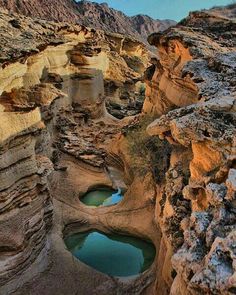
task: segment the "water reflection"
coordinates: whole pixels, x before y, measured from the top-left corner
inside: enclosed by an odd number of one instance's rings
[[[97,207],[102,205],[103,206],[113,205],[118,203],[122,200],[123,196],[120,187],[116,193],[114,190],[108,189],[103,189],[91,191],[86,194],[85,195],[81,200],[82,202],[88,206],[97,206]]]
[[[151,243],[132,237],[120,235],[106,235],[96,231],[74,234],[65,239],[66,246],[73,255],[81,261],[99,271],[112,276],[125,277],[139,274],[149,268],[155,257],[155,248]]]

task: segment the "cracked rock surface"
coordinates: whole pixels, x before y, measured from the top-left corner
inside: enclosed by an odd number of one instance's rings
[[[236,137],[236,87],[234,82],[236,66],[235,4],[224,9],[227,13],[223,16],[224,8],[192,13],[175,27],[168,30],[162,34],[154,34],[149,37],[149,42],[159,49],[160,61],[153,63],[152,75],[147,75],[148,85],[144,107],[145,112],[152,112],[159,117],[148,126],[147,131],[151,136],[158,136],[162,139],[167,139],[173,147],[172,156],[181,147],[189,151],[190,156],[189,160],[174,157],[179,166],[187,163],[188,172],[180,191],[176,190],[169,192],[169,186],[176,182],[173,173],[171,178],[167,177],[159,196],[162,207],[161,214],[159,208],[157,217],[160,221],[164,243],[166,248],[165,261],[161,274],[172,295],[197,294],[235,294],[235,216],[235,185]],[[174,204],[169,202],[176,191],[178,200],[189,202],[188,211],[183,215],[178,217]],[[172,245],[176,232],[180,232],[182,236],[181,243]],[[168,217],[175,221],[175,230],[171,231],[173,223],[162,222]],[[164,285],[158,276],[157,281],[157,289]],[[174,86],[175,92],[171,91]]]

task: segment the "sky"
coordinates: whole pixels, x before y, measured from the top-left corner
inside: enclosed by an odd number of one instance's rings
[[[203,9],[206,8],[210,8],[214,6],[218,6],[225,5],[229,4],[233,2],[232,0],[93,0],[93,2],[102,3],[106,2],[111,7],[123,11],[126,15],[132,16],[138,14],[145,14],[150,16],[155,19],[170,19],[178,21],[187,16],[190,11]]]

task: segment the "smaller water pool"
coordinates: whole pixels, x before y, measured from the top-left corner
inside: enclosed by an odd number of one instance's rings
[[[119,277],[127,277],[137,275],[148,269],[154,261],[156,252],[154,245],[146,241],[137,238],[115,234],[109,235],[96,231],[89,231],[91,232],[73,234],[65,239],[65,243],[68,249],[77,259],[99,271],[112,276]]]
[[[96,206],[96,207],[100,206],[104,206],[113,205],[119,203],[123,198],[123,196],[121,192],[121,189],[118,189],[118,191],[115,191],[111,189],[101,189],[97,190],[94,190],[87,193],[81,198],[81,202],[88,206]]]

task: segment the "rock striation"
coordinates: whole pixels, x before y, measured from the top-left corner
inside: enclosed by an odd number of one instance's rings
[[[47,247],[47,235],[52,223],[52,202],[48,188],[47,177],[52,170],[52,164],[49,159],[35,152],[39,147],[37,143],[37,134],[40,133],[43,126],[40,123],[40,114],[38,108],[28,113],[18,113],[7,112],[1,113],[1,126],[0,130],[1,138],[0,174],[1,216],[1,225],[0,229],[1,241],[1,259],[0,282],[1,285],[5,284],[16,277],[20,277],[22,271],[31,265],[33,261],[37,258],[41,251]]]

